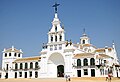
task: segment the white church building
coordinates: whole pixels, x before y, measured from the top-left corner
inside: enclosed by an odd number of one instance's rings
[[[12,48],[6,49],[3,50],[2,65],[2,69],[1,78],[52,78],[63,77],[66,75],[70,75],[70,77],[106,77],[110,72],[113,76],[114,77],[120,77],[120,66],[117,55],[117,54],[114,42],[111,47],[98,48],[92,44],[91,45],[90,39],[84,30],[84,32],[80,39],[79,43],[72,43],[72,41],[67,41],[65,37],[65,30],[63,26],[61,26],[61,23],[58,17],[57,8],[57,6],[60,4],[56,4],[52,7],[55,7],[55,14],[54,18],[52,22],[52,26],[48,33],[48,40],[47,44],[43,44],[43,47],[41,51],[40,50],[40,55],[33,57],[26,57],[24,58],[22,57],[23,53],[21,49],[19,50],[12,46]]]

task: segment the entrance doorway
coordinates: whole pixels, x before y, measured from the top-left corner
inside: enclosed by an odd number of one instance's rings
[[[64,66],[65,64],[63,55],[60,53],[54,52],[56,53],[52,53],[48,59],[47,64],[47,66],[48,70],[47,68],[48,74],[48,76],[51,77],[56,77],[54,78],[59,77],[64,77]]]
[[[27,72],[25,72],[25,78],[27,78]]]
[[[81,77],[81,70],[77,70],[77,73],[78,77]]]
[[[91,77],[95,77],[95,69],[91,69]]]
[[[118,76],[118,70],[117,72],[117,78]]]
[[[36,70],[35,74],[35,78],[38,78],[38,72]]]
[[[6,73],[5,77],[7,80],[8,76],[8,73]]]
[[[64,77],[64,66],[62,65],[58,65],[57,68],[57,77]]]
[[[17,72],[15,72],[15,78],[17,78]]]

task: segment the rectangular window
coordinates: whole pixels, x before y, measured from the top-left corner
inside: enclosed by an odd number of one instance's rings
[[[102,69],[100,69],[100,73],[102,76]]]
[[[53,50],[53,46],[51,44],[50,49],[51,52]]]
[[[105,70],[105,75],[108,75],[108,70]]]
[[[19,72],[19,77],[22,77],[22,72]]]
[[[59,50],[63,49],[62,48],[62,44],[59,44]]]
[[[38,72],[36,70],[35,74],[35,78],[39,77],[38,76]]]
[[[84,69],[84,75],[88,75],[88,69]]]
[[[32,77],[32,71],[30,71],[29,74],[30,77]]]
[[[103,75],[104,75],[104,69],[100,69],[100,74]]]
[[[57,45],[54,45],[54,50],[57,50]]]

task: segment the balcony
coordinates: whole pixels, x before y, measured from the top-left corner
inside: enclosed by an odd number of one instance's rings
[[[87,66],[73,66],[73,67],[78,69],[83,68],[95,68],[95,65],[89,65]]]
[[[19,70],[23,71],[32,70],[39,70],[40,68],[41,67],[38,67],[34,68],[30,68],[18,69],[11,69],[14,71],[21,71]]]
[[[42,49],[47,49],[48,45],[47,47],[47,44],[43,43]]]
[[[10,70],[3,68],[2,71],[7,72]]]

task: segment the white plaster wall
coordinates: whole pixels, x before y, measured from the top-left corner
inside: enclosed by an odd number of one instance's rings
[[[57,77],[57,66],[53,63],[49,64],[48,65],[48,77],[52,77],[51,78],[53,77]]]

